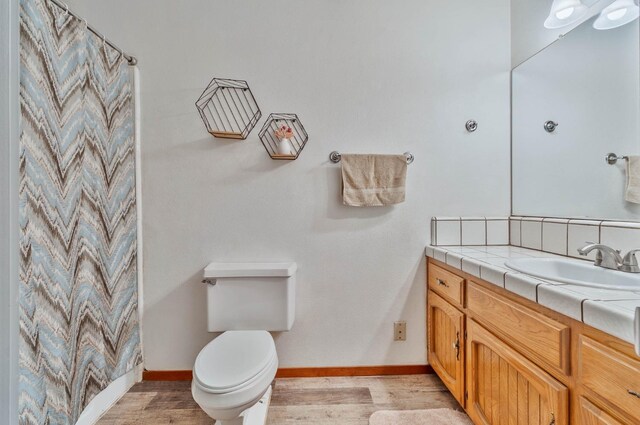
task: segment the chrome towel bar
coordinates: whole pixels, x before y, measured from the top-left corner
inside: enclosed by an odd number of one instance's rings
[[[339,163],[341,160],[341,154],[337,151],[332,151],[329,156],[329,160],[334,163]],[[409,152],[405,152],[404,155],[406,159],[407,164],[411,164],[414,160],[415,159],[413,154]]]
[[[630,158],[627,156],[618,156],[617,154],[613,153],[608,153],[605,158],[606,162],[610,165],[613,165],[617,163],[617,161],[622,160],[627,160]]]

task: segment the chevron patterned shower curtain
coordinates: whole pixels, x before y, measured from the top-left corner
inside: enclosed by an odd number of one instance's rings
[[[19,304],[20,316],[20,424],[73,424],[93,397],[114,380],[141,363],[136,267],[136,221],[134,107],[132,73],[122,55],[87,30],[86,23],[74,18],[47,0],[21,0],[20,26],[21,48],[21,147],[20,168],[21,284]]]

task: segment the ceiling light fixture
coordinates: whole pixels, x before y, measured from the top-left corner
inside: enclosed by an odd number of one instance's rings
[[[572,24],[577,22],[587,14],[589,8],[583,4],[581,0],[554,0],[549,15],[543,25],[548,29],[558,29]]]
[[[607,30],[617,28],[632,22],[640,16],[640,9],[634,0],[617,0],[602,10],[601,15],[594,21],[593,28],[600,30]]]

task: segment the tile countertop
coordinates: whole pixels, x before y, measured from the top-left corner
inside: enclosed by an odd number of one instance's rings
[[[489,282],[574,319],[615,336],[635,345],[639,356],[640,352],[640,329],[636,330],[636,326],[640,326],[640,305],[640,288],[636,291],[627,291],[600,289],[544,280],[520,273],[505,266],[505,262],[510,259],[535,257],[544,258],[568,258],[561,256],[515,246],[435,246],[427,245],[426,255]]]

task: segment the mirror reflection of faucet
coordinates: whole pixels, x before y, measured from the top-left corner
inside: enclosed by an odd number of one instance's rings
[[[592,250],[597,250],[596,257],[594,263],[595,266],[631,273],[640,273],[640,268],[635,254],[640,251],[640,249],[636,249],[629,251],[623,258],[620,251],[603,244],[588,242],[586,243],[588,244],[578,249],[578,253],[582,256],[587,256]]]

